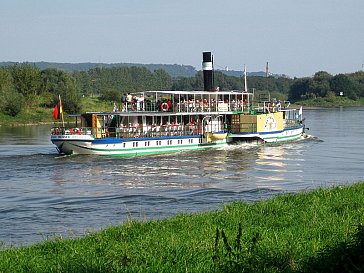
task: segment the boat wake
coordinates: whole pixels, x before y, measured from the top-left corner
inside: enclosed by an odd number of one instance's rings
[[[76,156],[75,155],[71,154],[68,155],[64,154],[58,154],[53,158],[56,159],[62,159],[72,157]]]
[[[306,134],[303,138],[298,141],[307,141],[305,140],[309,141],[322,142],[324,141],[322,140],[317,137],[312,135]]]
[[[261,144],[245,142],[235,142],[221,148],[220,149],[220,150],[229,151],[246,150],[254,149],[261,146]]]

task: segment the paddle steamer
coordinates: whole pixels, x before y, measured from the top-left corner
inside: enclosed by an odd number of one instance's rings
[[[130,97],[127,102],[121,104],[120,111],[116,110],[109,112],[88,112],[78,115],[69,115],[76,120],[72,124],[65,126],[55,126],[51,132],[51,140],[60,154],[89,154],[123,156],[130,156],[169,153],[186,150],[197,150],[215,148],[219,148],[236,141],[254,141],[268,143],[295,140],[304,137],[304,126],[302,120],[302,109],[289,109],[289,102],[282,102],[275,100],[254,103],[254,93],[249,93],[246,87],[244,91],[223,91],[213,90],[212,69],[212,58],[210,52],[203,52],[204,91],[148,91],[127,95]]]

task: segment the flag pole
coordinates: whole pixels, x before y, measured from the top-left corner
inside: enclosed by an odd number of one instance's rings
[[[61,114],[62,124],[63,129],[65,127],[64,123],[64,119],[63,110],[62,103],[60,95],[59,96],[59,101],[60,105],[59,109],[61,110],[59,110]]]

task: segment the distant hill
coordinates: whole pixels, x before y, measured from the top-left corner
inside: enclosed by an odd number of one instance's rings
[[[70,72],[79,71],[87,71],[94,68],[128,67],[134,66],[139,67],[145,67],[151,71],[162,69],[166,71],[170,76],[175,77],[191,77],[195,76],[198,71],[193,66],[189,65],[167,64],[149,64],[127,63],[114,63],[110,64],[104,63],[66,63],[44,62],[25,62],[35,66],[41,69],[53,68],[60,69]],[[240,77],[243,75],[243,71],[225,70],[216,70],[221,72],[226,75],[231,76]],[[21,63],[15,62],[0,62],[0,67],[8,66],[12,66]],[[265,76],[265,72],[261,71],[262,72],[248,72],[247,76]],[[272,75],[275,77],[285,76],[283,75]]]
[[[99,67],[100,68],[125,67],[129,67],[133,66],[140,67],[145,67],[152,71],[160,69],[164,70],[173,77],[183,76],[184,77],[191,77],[195,75],[197,71],[194,67],[189,65],[167,64],[148,64],[126,63],[114,63],[110,64],[104,63],[66,63],[44,62],[26,62],[41,69],[53,68],[60,69],[70,72],[79,71],[87,71],[91,69]],[[14,62],[0,62],[0,67],[7,66],[12,66],[20,63]]]
[[[224,74],[228,76],[241,77],[245,74],[244,73],[243,71],[227,70],[229,71],[223,70],[217,70]],[[254,72],[249,72],[248,70],[247,75],[247,76],[252,77],[264,77],[266,76],[266,72],[262,71]],[[288,78],[287,77],[289,76],[282,74],[269,74],[269,76],[271,76],[275,78],[284,77]]]

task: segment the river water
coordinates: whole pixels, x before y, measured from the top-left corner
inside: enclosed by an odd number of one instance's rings
[[[364,123],[364,107],[351,108],[305,110],[306,126],[314,137],[298,142],[294,142],[271,146],[235,144],[223,149],[194,152],[184,152],[168,155],[125,158],[115,158],[96,156],[74,156],[60,157],[49,139],[50,125],[44,126],[0,127],[0,245],[11,246],[24,246],[57,236],[68,237],[76,237],[133,219],[144,220],[168,217],[183,212],[196,212],[220,209],[223,204],[237,200],[249,202],[265,199],[280,193],[303,191],[323,187],[351,184],[364,179],[364,147],[363,143]]]

